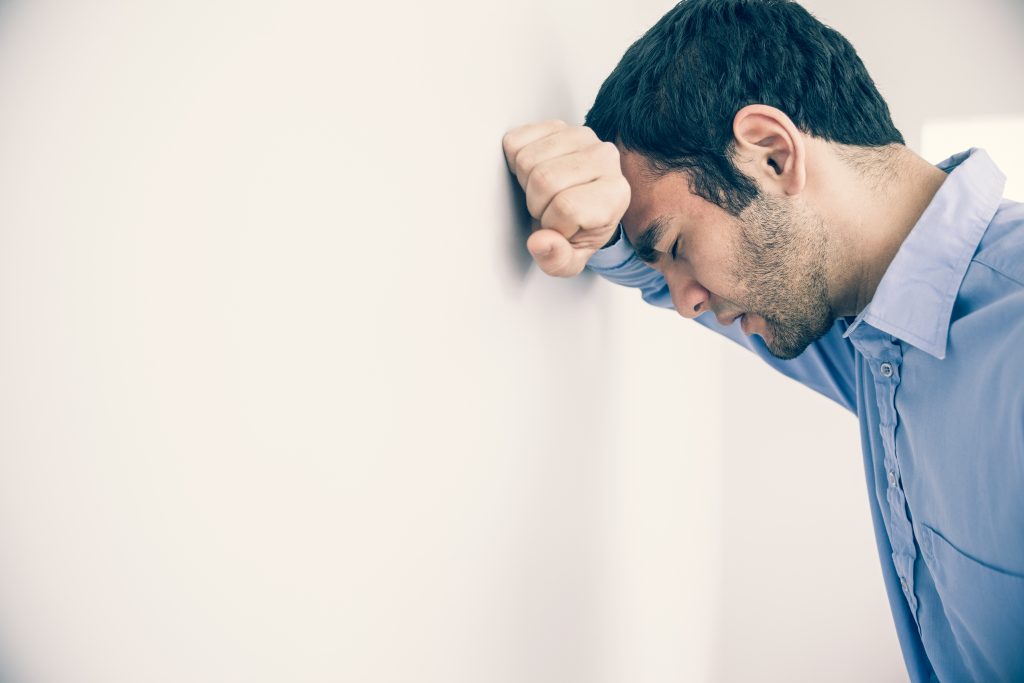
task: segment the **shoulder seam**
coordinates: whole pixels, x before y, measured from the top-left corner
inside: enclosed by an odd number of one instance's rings
[[[1024,287],[1024,282],[1017,278],[1005,272],[1001,269],[977,257],[973,259],[973,261],[1006,278],[1021,287]]]

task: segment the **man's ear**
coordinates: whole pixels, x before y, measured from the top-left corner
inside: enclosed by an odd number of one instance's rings
[[[784,112],[768,105],[752,104],[741,108],[734,117],[733,129],[737,166],[766,190],[788,195],[800,194],[806,183],[806,161],[803,135]]]

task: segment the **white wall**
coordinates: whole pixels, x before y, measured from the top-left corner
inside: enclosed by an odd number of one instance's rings
[[[511,125],[555,115],[579,123],[599,85],[628,45],[671,6],[671,2],[367,3],[355,8],[332,2],[50,2],[0,5],[0,444],[0,676],[5,682],[270,681],[813,681],[905,679],[881,587],[853,418],[695,325],[643,304],[636,293],[590,278],[555,281],[532,268],[524,248],[518,194],[503,164],[499,137]],[[1024,112],[1024,93],[1010,86],[1020,53],[1020,6],[1010,2],[846,4],[817,0],[809,5],[857,44],[912,145],[930,116]]]
[[[0,676],[5,682],[530,681],[709,680],[721,574],[720,346],[670,313],[644,306],[635,292],[546,277],[530,267],[499,140],[507,127],[546,116],[580,121],[600,81],[656,10],[613,2],[487,4],[470,1],[377,3],[155,2],[12,2],[0,11],[0,427]]]

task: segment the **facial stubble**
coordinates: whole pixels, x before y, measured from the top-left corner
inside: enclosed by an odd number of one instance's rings
[[[742,286],[747,311],[759,315],[767,322],[768,332],[764,337],[765,345],[772,354],[781,359],[792,359],[799,355],[812,343],[826,334],[835,320],[828,293],[827,266],[830,257],[828,235],[823,221],[792,200],[762,194],[739,217],[739,230],[733,276]]]

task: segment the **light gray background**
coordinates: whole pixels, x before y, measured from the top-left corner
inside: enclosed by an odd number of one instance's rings
[[[534,270],[522,245],[517,197],[501,156],[500,137],[511,126],[547,116],[580,122],[599,85],[628,45],[671,6],[660,2],[385,3],[151,2],[7,2],[0,6],[0,585],[0,675],[13,682],[264,681],[849,681],[906,679],[876,564],[854,418],[700,328],[593,277],[553,280]],[[856,44],[913,147],[929,117],[1024,113],[1024,93],[1014,86],[1024,17],[1016,2],[880,2],[808,4]]]

